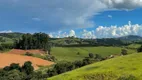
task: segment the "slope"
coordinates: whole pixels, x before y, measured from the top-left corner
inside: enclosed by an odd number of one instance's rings
[[[102,57],[106,57],[110,55],[117,55],[121,54],[121,49],[124,49],[120,47],[107,47],[101,46],[99,47],[56,47],[52,48],[51,53],[51,54],[57,58],[59,62],[60,61],[72,61],[81,60],[85,58],[83,57],[87,57],[89,53],[98,54],[102,56]],[[128,49],[128,53],[131,54],[131,53],[135,53],[135,51],[130,49]],[[80,53],[81,54],[77,55],[78,51]]]
[[[56,76],[49,79],[47,80],[142,80],[142,53],[138,53],[140,54],[133,54],[125,56],[120,56],[122,57],[115,58],[100,62],[96,63],[83,67],[79,69],[74,70],[70,72],[69,72]]]

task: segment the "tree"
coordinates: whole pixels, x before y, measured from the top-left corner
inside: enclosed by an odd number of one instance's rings
[[[73,63],[75,66],[75,68],[78,68],[83,66],[83,62],[81,61],[76,61]]]
[[[95,59],[100,60],[102,60],[102,56],[98,54],[95,54]]]
[[[21,66],[20,68],[19,64],[13,63],[11,64],[9,65],[11,66],[7,66],[3,68],[5,71],[16,70],[22,71],[21,70]]]
[[[137,50],[137,52],[142,52],[142,44],[141,47],[140,46]]]
[[[121,52],[122,55],[127,55],[128,54],[126,49],[122,49]]]
[[[77,55],[80,55],[80,52],[78,52]]]
[[[47,50],[49,55],[51,55],[51,50],[52,44],[50,42],[47,46]]]
[[[89,57],[92,58],[94,58],[94,54],[93,53],[89,53]]]
[[[22,67],[22,71],[29,75],[29,74],[33,73],[34,69],[31,62],[29,61],[27,61],[27,63],[26,61]]]

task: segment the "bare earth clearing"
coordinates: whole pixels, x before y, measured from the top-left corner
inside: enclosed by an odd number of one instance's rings
[[[10,51],[5,53],[12,54],[26,54],[24,53],[29,52],[33,54],[44,54],[45,52],[41,50],[25,50],[17,49],[13,49]]]
[[[34,57],[26,56],[20,54],[26,54],[24,53],[29,52],[35,54],[42,54],[40,55],[44,54],[44,51],[38,50],[24,50],[16,49],[12,49],[11,51],[4,53],[0,53],[0,68],[2,68],[6,66],[8,66],[12,63],[20,63],[18,64],[22,65],[27,61],[31,61],[35,70],[36,70],[40,67],[38,66],[49,66],[55,63],[49,61]]]

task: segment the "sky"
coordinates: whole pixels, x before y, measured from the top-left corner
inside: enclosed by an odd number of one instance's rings
[[[82,38],[108,38],[124,36],[129,35],[137,35],[142,36],[142,0],[0,0],[0,33],[22,32],[27,33],[44,32],[50,35],[50,37],[57,37],[55,38],[67,37],[72,36]]]

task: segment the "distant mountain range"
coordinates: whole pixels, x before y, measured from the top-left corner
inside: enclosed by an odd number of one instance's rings
[[[12,32],[14,33],[0,33],[0,37],[4,37],[12,39],[19,38],[25,33]]]
[[[119,37],[118,39],[122,40],[131,41],[135,41],[142,40],[142,37],[141,36],[133,35],[129,35],[127,36]]]
[[[0,33],[0,37],[3,37],[13,39],[18,39],[25,33],[14,32],[12,33]],[[142,40],[142,37],[141,36],[133,35],[127,35],[129,36],[124,36],[116,38],[117,39],[128,41],[133,41]],[[55,37],[55,39],[56,39],[56,38]],[[64,37],[64,39],[65,39],[65,38]]]

